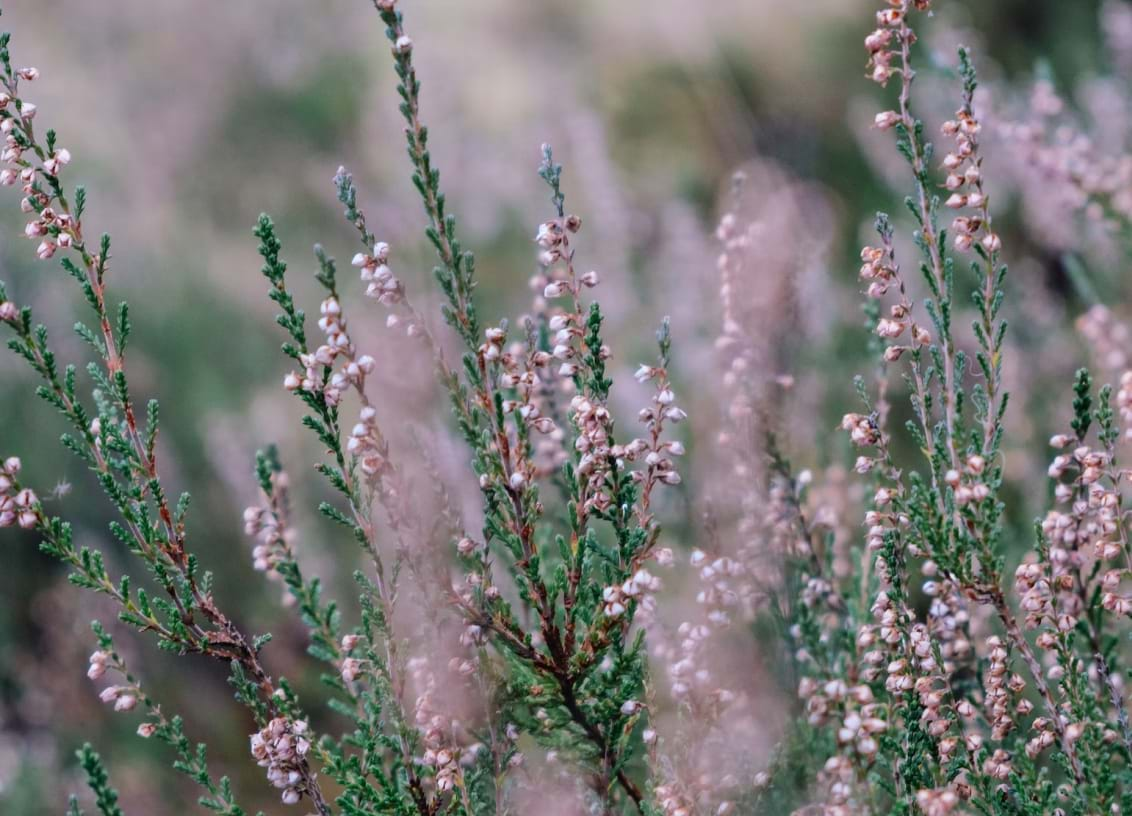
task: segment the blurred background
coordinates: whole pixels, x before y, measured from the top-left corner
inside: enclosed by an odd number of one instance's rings
[[[540,143],[550,142],[563,165],[568,209],[581,215],[580,264],[599,270],[617,377],[652,357],[653,328],[670,313],[676,340],[676,383],[689,413],[710,425],[713,409],[711,345],[719,324],[714,229],[734,169],[747,167],[748,205],[758,212],[790,214],[789,223],[767,235],[766,265],[754,264],[750,286],[782,300],[766,330],[772,377],[793,379],[786,446],[795,462],[835,478],[853,459],[842,438],[830,432],[842,413],[856,408],[851,375],[871,371],[855,270],[878,208],[900,214],[909,176],[886,135],[870,129],[882,92],[865,79],[863,47],[877,0],[717,0],[694,4],[673,0],[476,0],[402,0],[423,84],[423,107],[444,189],[479,262],[481,311],[489,322],[530,309],[534,230],[551,209],[537,171]],[[275,632],[268,667],[308,684],[302,627],[278,609],[279,590],[253,572],[240,512],[257,498],[252,469],[255,448],[274,441],[295,475],[302,563],[334,584],[349,578],[355,548],[311,511],[326,494],[308,468],[320,453],[299,426],[300,406],[281,391],[284,364],[251,229],[261,210],[276,217],[296,291],[315,309],[312,243],[347,261],[357,249],[330,182],[340,163],[354,172],[372,228],[394,248],[394,271],[425,300],[431,256],[422,239],[423,214],[410,183],[388,49],[380,23],[367,0],[154,3],[143,0],[8,0],[1,23],[13,33],[13,59],[43,72],[26,93],[75,158],[65,176],[90,190],[87,229],[114,235],[112,287],[131,304],[133,390],[163,400],[163,472],[172,490],[193,492],[189,534],[202,563],[218,571],[217,596],[250,630]],[[1094,302],[1120,303],[1128,288],[1116,247],[1028,163],[1010,125],[1033,117],[1034,79],[1046,79],[1064,100],[1056,121],[1117,158],[1127,149],[1129,7],[1113,0],[941,0],[924,37],[920,110],[932,131],[958,106],[954,45],[970,44],[988,92],[979,97],[988,132],[987,170],[1011,269],[1011,477],[1044,471],[1044,438],[1067,415],[1069,374],[1091,350],[1102,372],[1121,367],[1106,330],[1087,344],[1073,326]],[[132,737],[136,718],[109,713],[85,675],[92,618],[114,618],[100,601],[67,586],[63,569],[37,552],[34,537],[4,529],[0,547],[0,812],[20,816],[61,813],[68,793],[81,789],[72,751],[89,738],[111,767],[127,813],[191,813],[198,793],[168,767],[163,748]],[[244,805],[269,808],[277,800],[247,756],[245,713],[231,699],[223,667],[158,654],[153,643],[122,633],[118,644],[166,710],[184,715],[190,737],[209,742],[216,770],[232,774]],[[103,547],[113,565],[125,561],[106,530],[110,508],[94,482],[58,443],[63,422],[31,396],[36,382],[14,356],[0,356],[0,455],[21,455],[30,482],[45,495],[56,483],[72,486],[52,506],[75,522],[79,543]],[[0,208],[0,275],[15,302],[32,304],[64,359],[85,362],[85,350],[69,330],[83,304],[57,265],[35,262],[13,193]],[[669,503],[671,546],[687,549],[694,538],[695,497],[685,493]],[[1045,497],[1016,490],[1011,519],[1019,552]],[[383,367],[384,316],[359,298],[353,315]],[[630,388],[620,415],[636,413]]]

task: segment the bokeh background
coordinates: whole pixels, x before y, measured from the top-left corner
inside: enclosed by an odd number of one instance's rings
[[[794,377],[797,401],[785,431],[796,462],[834,474],[852,458],[832,428],[853,403],[851,374],[868,371],[855,261],[877,208],[899,212],[908,181],[888,138],[869,129],[881,92],[865,80],[862,41],[877,3],[859,0],[617,0],[402,0],[414,38],[434,156],[451,204],[479,261],[482,311],[490,321],[529,308],[534,229],[550,207],[536,172],[541,142],[551,142],[564,165],[569,208],[583,217],[582,264],[600,270],[618,374],[648,358],[653,326],[671,313],[677,340],[678,380],[691,414],[712,415],[711,338],[718,322],[712,230],[733,169],[746,165],[758,207],[792,213],[790,226],[767,235],[766,290],[786,285],[789,323],[773,333],[775,374]],[[204,564],[218,571],[217,595],[250,629],[275,631],[269,667],[307,683],[301,626],[278,612],[278,590],[252,571],[240,511],[256,498],[251,469],[255,448],[275,441],[295,472],[299,506],[313,509],[324,494],[305,466],[319,454],[297,425],[301,408],[278,387],[286,370],[250,230],[261,210],[276,217],[298,291],[315,307],[310,246],[317,241],[345,261],[357,250],[330,183],[339,163],[355,172],[372,225],[394,247],[397,273],[427,298],[429,261],[419,205],[409,182],[391,68],[381,25],[367,0],[198,2],[8,0],[0,23],[13,33],[14,60],[43,72],[28,94],[76,158],[66,174],[90,189],[88,228],[114,235],[113,286],[132,305],[134,393],[163,399],[162,459],[170,486],[194,493],[190,536]],[[163,749],[132,737],[134,718],[109,713],[85,675],[91,618],[113,619],[106,606],[68,586],[62,568],[37,552],[34,537],[7,529],[0,536],[0,813],[25,816],[62,812],[67,793],[81,789],[72,755],[77,744],[91,739],[109,762],[129,813],[194,813],[196,790],[169,769]],[[1035,214],[1042,187],[990,125],[988,169],[1012,269],[1012,474],[1020,479],[1043,468],[1042,440],[1066,410],[1068,375],[1086,351],[1072,325],[1094,297],[1118,304],[1127,287],[1115,254],[1067,209],[1056,230]],[[957,106],[953,45],[971,44],[990,93],[981,98],[990,117],[1025,119],[1034,77],[1050,77],[1083,128],[1101,127],[1115,152],[1127,147],[1127,79],[1105,33],[1126,3],[1089,0],[940,0],[922,64],[923,115],[934,125]],[[245,713],[232,703],[223,668],[161,655],[151,643],[123,634],[119,644],[165,708],[185,715],[190,736],[209,742],[215,767],[234,776],[243,803],[269,808],[276,799],[247,757]],[[115,565],[124,562],[107,531],[108,506],[94,482],[58,444],[63,422],[32,397],[35,382],[15,357],[0,356],[0,455],[20,454],[33,485],[70,484],[55,505],[75,522],[81,543],[104,547]],[[13,194],[0,206],[0,276],[15,301],[33,304],[65,359],[85,361],[85,350],[69,331],[82,302],[61,269],[34,260]],[[302,561],[332,583],[348,579],[354,549],[310,511],[300,523]],[[1018,549],[1044,497],[1016,489],[1012,509]],[[672,501],[673,547],[690,547],[693,497]],[[801,246],[807,261],[784,282],[774,243]],[[380,346],[382,316],[372,310],[367,334]],[[396,379],[396,358],[381,361]]]

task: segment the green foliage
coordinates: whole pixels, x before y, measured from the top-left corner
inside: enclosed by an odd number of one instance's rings
[[[86,776],[88,786],[95,797],[95,805],[99,813],[103,816],[123,816],[123,812],[118,806],[118,792],[110,785],[109,776],[103,765],[100,757],[93,749],[88,742],[75,753]],[[77,800],[72,796],[70,803],[70,813],[81,815],[82,811],[78,807]]]
[[[1092,420],[1092,409],[1093,405],[1091,393],[1092,381],[1089,370],[1082,368],[1077,371],[1074,384],[1073,416],[1070,425],[1079,440],[1084,440],[1088,433]]]

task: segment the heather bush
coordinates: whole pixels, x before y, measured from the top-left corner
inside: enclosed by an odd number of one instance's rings
[[[943,63],[931,48],[930,92],[921,103],[921,36],[934,27],[932,0],[886,0],[865,27],[866,77],[878,86],[869,135],[906,197],[876,217],[856,275],[866,331],[851,332],[862,373],[854,379],[834,357],[842,338],[823,336],[846,305],[813,270],[832,265],[828,196],[771,162],[755,159],[728,178],[716,230],[717,262],[702,280],[680,268],[641,362],[624,360],[645,347],[607,304],[645,288],[589,268],[591,217],[572,211],[571,176],[546,144],[530,175],[545,191],[544,211],[532,216],[527,303],[516,320],[479,291],[482,279],[433,157],[434,137],[424,120],[417,48],[398,0],[373,0],[392,61],[416,213],[432,259],[388,243],[354,176],[343,166],[326,185],[356,242],[348,265],[314,246],[314,291],[290,271],[285,229],[263,214],[253,228],[281,343],[277,396],[294,396],[314,448],[266,440],[245,471],[260,498],[243,513],[247,560],[275,588],[272,630],[301,631],[301,659],[243,620],[232,564],[199,558],[193,517],[223,512],[194,506],[162,444],[160,403],[136,394],[132,312],[111,290],[115,261],[110,236],[92,237],[86,188],[70,184],[72,156],[26,94],[40,73],[13,61],[8,34],[0,37],[0,130],[5,136],[0,185],[17,189],[37,259],[67,271],[85,300],[74,333],[89,349],[86,367],[0,285],[0,316],[12,351],[40,380],[35,394],[63,418],[62,445],[92,473],[77,489],[104,492],[115,515],[102,542],[78,535],[67,516],[70,489],[34,483],[14,450],[0,472],[0,526],[35,531],[41,551],[65,565],[73,588],[102,597],[87,669],[93,691],[194,786],[200,808],[229,816],[255,812],[253,783],[295,812],[329,814],[755,814],[1098,814],[1132,809],[1132,733],[1125,699],[1130,558],[1120,456],[1132,432],[1132,382],[1125,325],[1111,307],[1128,233],[1127,156],[1093,141],[1060,102],[1049,77],[1038,77],[1027,121],[1005,82],[980,90],[976,49],[961,46]],[[1022,191],[1022,219],[1079,219],[1082,230],[1047,235],[1081,301],[1085,353],[1072,377],[1010,334],[1014,293],[1006,190]],[[172,654],[181,666],[222,665],[240,712],[211,725],[245,740],[256,778],[235,784],[191,725],[144,682],[148,644]],[[122,815],[114,765],[85,743],[76,755],[89,791],[70,800],[69,814]],[[1037,421],[1011,404],[1015,385],[1052,416],[1051,460],[1036,467],[1023,448]],[[1128,57],[1130,14],[1111,0],[1101,12],[1116,65]],[[835,362],[822,365],[795,347],[800,335]],[[320,488],[298,477],[312,448]]]

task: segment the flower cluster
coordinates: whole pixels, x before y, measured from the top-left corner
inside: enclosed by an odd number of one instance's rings
[[[970,208],[977,212],[972,216],[957,216],[952,223],[955,247],[960,250],[968,250],[977,239],[987,253],[994,254],[1002,248],[1001,240],[991,227],[987,195],[984,191],[977,138],[982,126],[972,112],[969,103],[958,111],[954,119],[946,121],[941,127],[943,134],[954,138],[956,145],[954,150],[945,156],[941,165],[947,172],[944,186],[951,193],[945,203],[947,207],[954,209]]]
[[[938,564],[927,558],[921,566],[921,572],[925,578],[921,586],[922,591],[931,600],[928,612],[928,619],[933,640],[939,647],[943,670],[948,676],[971,664],[975,656],[973,646],[970,640],[970,614],[957,582],[945,575],[940,575]]]
[[[563,464],[565,455],[564,445],[565,433],[546,411],[551,409],[551,402],[547,397],[546,386],[554,377],[552,366],[556,355],[537,347],[536,343],[513,343],[505,349],[506,331],[501,327],[490,327],[485,332],[485,341],[478,349],[484,360],[497,364],[501,371],[498,380],[499,387],[512,394],[515,398],[504,399],[502,405],[504,413],[516,416],[528,429],[540,435],[533,477],[539,471],[547,473],[553,472]],[[565,318],[557,316],[550,321],[552,331],[555,325],[564,325]],[[559,329],[558,339],[562,339],[563,329]],[[543,466],[538,468],[538,459],[542,460]]]
[[[105,688],[99,695],[101,701],[108,704],[113,703],[115,712],[127,712],[133,710],[138,702],[137,690],[131,686],[113,685]]]
[[[876,320],[875,333],[884,340],[896,340],[908,333],[910,346],[894,344],[886,347],[883,358],[889,363],[899,359],[905,351],[928,346],[931,342],[931,334],[925,327],[916,322],[912,303],[908,297],[888,234],[882,229],[883,247],[865,246],[859,254],[862,262],[859,274],[860,279],[867,284],[867,297],[880,299],[888,292],[891,285],[896,284],[900,295],[899,301],[890,305],[888,315]],[[854,434],[854,441],[868,439],[869,435],[862,428],[855,432],[854,428],[842,426]],[[862,463],[858,462],[858,470]]]
[[[665,783],[657,786],[655,792],[658,804],[664,816],[690,816],[696,812],[695,802],[691,797],[684,793],[676,783]]]
[[[413,708],[413,720],[421,736],[424,748],[422,764],[432,770],[437,789],[441,792],[448,792],[458,785],[463,785],[463,766],[471,763],[484,745],[476,742],[461,746],[458,735],[464,733],[460,723],[452,717],[439,702],[438,698],[441,693],[440,680],[427,659],[422,657],[414,657],[409,661],[408,671],[416,691],[416,697]],[[460,671],[458,658],[454,668]]]
[[[402,302],[404,294],[401,283],[393,274],[388,265],[390,248],[387,242],[378,242],[373,246],[372,254],[358,253],[352,258],[352,265],[359,268],[361,280],[368,284],[365,294],[388,307],[394,306]],[[339,168],[339,173],[345,173],[344,168]]]
[[[269,509],[250,505],[244,512],[245,534],[260,539],[260,543],[253,548],[253,565],[256,570],[270,574],[274,572],[275,568],[287,555],[286,545],[283,540],[285,531],[279,521]]]
[[[325,342],[313,352],[302,355],[300,360],[306,372],[301,376],[293,372],[288,374],[284,382],[285,389],[293,391],[300,390],[307,392],[321,391],[327,403],[333,406],[339,403],[344,392],[351,387],[362,387],[367,374],[372,373],[376,363],[370,355],[355,356],[355,349],[347,332],[345,319],[338,299],[332,296],[325,299],[320,306],[319,328],[326,334]],[[344,362],[344,366],[327,377],[323,376],[322,371],[333,369],[341,357]]]
[[[1049,545],[1049,563],[1043,567],[1034,563],[1025,563],[1018,568],[1016,578],[1031,627],[1048,621],[1063,631],[1071,631],[1083,613],[1085,600],[1075,591],[1084,579],[1080,577],[1090,564],[1118,561],[1126,564],[1126,530],[1123,522],[1122,497],[1118,485],[1120,476],[1112,472],[1110,452],[1079,443],[1070,454],[1057,454],[1049,468],[1049,476],[1057,481],[1054,498],[1068,506],[1065,510],[1049,510],[1040,527]],[[1121,570],[1107,569],[1103,576],[1104,606],[1112,611],[1127,609],[1122,597],[1117,592],[1122,575]],[[1051,445],[1064,448],[1073,443],[1074,437],[1062,433],[1051,438]],[[1074,476],[1071,482],[1061,481],[1066,474]],[[1061,602],[1053,604],[1055,593]]]
[[[12,301],[5,299],[2,293],[0,293],[0,322],[14,324],[18,317],[20,312],[19,307]]]
[[[285,584],[286,580],[280,570],[282,566],[294,562],[293,547],[294,530],[289,527],[287,517],[289,506],[289,480],[285,472],[279,469],[267,474],[270,490],[265,492],[265,504],[246,507],[243,515],[245,534],[258,540],[252,550],[253,566],[257,571],[264,573],[270,580]],[[295,602],[295,596],[286,588],[282,595],[282,604],[289,606]]]
[[[614,502],[607,478],[619,459],[631,457],[636,449],[617,447],[612,442],[613,420],[601,389],[588,386],[585,381],[594,376],[594,367],[603,365],[611,356],[611,350],[591,330],[582,298],[583,291],[599,285],[599,274],[595,271],[577,274],[569,238],[581,230],[581,219],[563,211],[555,218],[542,223],[536,234],[539,270],[532,280],[532,287],[541,287],[541,296],[535,303],[536,310],[544,312],[548,331],[553,333],[549,343],[549,353],[559,366],[543,380],[548,382],[556,381],[569,400],[568,420],[575,432],[573,446],[578,458],[575,470],[583,488],[582,512],[605,512]],[[542,419],[545,425],[537,430],[552,434],[556,429],[533,399],[535,394],[529,389],[521,404],[528,412],[527,421]],[[534,371],[549,362],[541,351],[533,347],[526,359],[526,387],[535,386]],[[548,148],[544,147],[543,178],[556,178],[560,168],[550,162]],[[549,450],[550,443],[542,450],[542,458],[552,466],[563,464],[563,458]],[[543,392],[540,401],[550,405],[550,393]],[[515,372],[511,374],[521,382],[523,375]],[[547,441],[556,442],[556,434]]]
[[[0,153],[0,160],[8,165],[0,170],[0,185],[9,186],[22,185],[25,196],[21,203],[22,212],[36,216],[26,224],[25,236],[40,242],[35,253],[42,261],[52,258],[58,249],[72,246],[76,239],[73,221],[69,213],[56,211],[51,206],[51,197],[41,189],[37,182],[39,173],[52,177],[58,176],[63,167],[71,162],[71,155],[68,149],[51,146],[38,167],[24,156],[30,146],[25,134],[30,130],[37,111],[36,106],[15,96],[16,84],[19,80],[32,81],[40,77],[36,68],[25,68],[17,71],[8,92],[0,93],[0,131],[5,137],[4,149]]]
[[[841,429],[849,432],[851,441],[859,447],[873,447],[881,441],[880,430],[877,425],[876,418],[872,416],[855,413],[850,413],[843,416],[840,425]],[[868,470],[859,463],[858,470]]]
[[[121,664],[113,653],[105,648],[100,648],[90,655],[87,675],[92,681],[96,681],[104,677],[108,671],[112,670],[125,676],[128,684],[113,684],[106,687],[100,692],[99,697],[103,703],[112,704],[116,712],[128,712],[133,710],[138,704],[143,695],[140,689],[129,676],[124,674]]]
[[[951,788],[939,788],[937,789],[924,789],[917,791],[916,798],[917,805],[925,816],[947,816],[953,812],[960,802],[960,797]]]
[[[599,282],[599,275],[595,270],[579,275],[575,275],[569,243],[569,235],[577,233],[581,227],[581,219],[573,215],[565,215],[541,224],[534,238],[540,249],[538,260],[542,271],[540,276],[532,281],[532,286],[541,285],[543,297],[548,301],[568,296],[578,302],[582,289],[595,287]],[[572,313],[566,313],[567,323],[580,337],[581,329],[580,324],[582,317],[578,308]]]
[[[360,658],[354,657],[350,654],[360,645],[361,637],[356,634],[349,634],[342,637],[340,644],[343,655],[339,667],[341,678],[347,685],[355,682],[364,670],[369,669],[366,661]]]
[[[666,423],[679,423],[688,416],[675,402],[675,396],[668,379],[667,367],[663,366],[651,366],[642,364],[636,371],[635,377],[640,383],[653,382],[654,390],[650,405],[639,412],[638,419],[646,428],[650,437],[634,439],[625,449],[625,458],[632,460],[643,456],[647,468],[644,472],[636,471],[633,478],[644,483],[642,491],[646,497],[650,492],[653,484],[677,485],[682,481],[672,457],[682,456],[686,452],[680,440],[661,440]]]
[[[642,568],[636,571],[633,575],[620,585],[604,587],[602,594],[605,614],[612,618],[619,618],[626,612],[628,605],[632,602],[649,603],[647,593],[653,593],[661,589],[661,581],[659,577],[653,575],[647,570]]]
[[[633,456],[638,448],[630,445],[615,452],[610,443],[612,431],[612,415],[604,405],[582,394],[576,394],[570,401],[570,419],[577,431],[574,446],[581,455],[577,468],[578,476],[586,481],[584,510],[605,511],[613,504],[613,496],[608,488],[607,477],[615,463],[614,458],[618,452],[623,458]]]
[[[1019,674],[1009,674],[1009,653],[1004,642],[997,636],[993,636],[987,640],[988,654],[988,667],[984,675],[986,716],[991,728],[992,739],[1002,741],[1015,727],[1014,714],[1025,716],[1032,710],[1032,703],[1018,697],[1025,688],[1025,681]]]
[[[21,460],[16,457],[8,457],[0,467],[0,527],[7,527],[17,524],[21,527],[29,529],[35,527],[39,519],[38,509],[39,501],[35,493],[29,488],[18,486],[17,477],[21,469]]]
[[[887,0],[888,7],[875,12],[877,28],[866,37],[865,46],[870,55],[868,66],[870,79],[884,87],[894,74],[903,74],[909,70],[905,63],[908,50],[916,40],[915,34],[907,24],[907,18],[913,7],[922,12],[930,9],[930,0]],[[879,127],[888,128],[900,120],[900,115],[891,112],[878,115],[876,122]]]
[[[311,749],[308,723],[303,720],[293,721],[283,717],[275,717],[259,731],[250,736],[250,751],[258,765],[267,769],[267,779],[275,787],[282,790],[282,801],[286,804],[295,804],[300,801],[304,792],[304,777],[301,764]]]
[[[907,11],[902,7],[907,4],[890,0],[894,8],[879,10],[876,15],[878,27],[865,38],[865,46],[870,55],[868,66],[870,78],[884,87],[892,75],[901,69],[892,65],[893,59],[899,57],[899,52],[893,50],[893,46],[900,46],[901,24]],[[895,123],[900,118],[894,113],[889,113],[877,118],[878,125],[885,127]]]
[[[702,550],[693,550],[690,563],[700,577],[701,589],[696,594],[696,603],[700,605],[704,622],[682,620],[676,630],[677,647],[657,653],[668,665],[669,692],[678,703],[686,706],[705,726],[713,723],[739,696],[731,690],[722,687],[710,661],[713,647],[718,645],[712,635],[731,625],[731,613],[741,600],[735,583],[746,575],[745,567],[734,559],[723,556],[710,560]]]
[[[347,450],[359,462],[363,473],[371,479],[376,479],[383,473],[387,464],[387,447],[377,423],[377,411],[372,405],[364,405],[359,413],[359,422],[354,425],[347,443]]]

